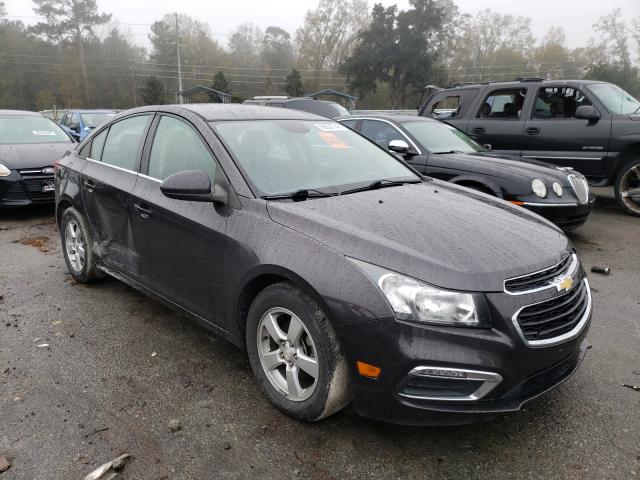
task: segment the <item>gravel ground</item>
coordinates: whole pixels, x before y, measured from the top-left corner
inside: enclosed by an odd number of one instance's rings
[[[232,346],[112,278],[92,286],[77,285],[67,273],[61,253],[58,233],[50,210],[33,210],[0,214],[0,453],[13,463],[0,479],[79,479],[101,464],[125,452],[133,456],[117,479],[302,478],[616,478],[637,478],[640,474],[640,393],[621,384],[640,385],[640,220],[621,213],[608,190],[598,190],[598,204],[587,224],[571,236],[586,266],[611,265],[611,276],[589,274],[594,293],[595,314],[589,337],[593,345],[579,371],[561,387],[526,405],[523,411],[493,421],[464,427],[410,428],[369,421],[346,411],[317,424],[300,424],[278,413],[257,390],[244,354]]]

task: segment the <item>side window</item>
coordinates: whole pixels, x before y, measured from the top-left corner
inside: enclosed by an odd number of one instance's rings
[[[439,99],[432,105],[431,112],[431,116],[438,116],[446,114],[448,118],[453,118],[457,116],[459,112],[460,108],[460,96],[456,95],[450,95],[443,98]]]
[[[357,124],[358,120],[343,120],[345,121],[341,121],[340,123],[351,129],[355,129]]]
[[[78,130],[79,126],[79,119],[78,115],[74,113],[75,114],[70,115],[69,126],[70,129],[74,130]]]
[[[83,158],[86,158],[91,155],[90,154],[91,146],[91,142],[87,142],[80,150],[78,153],[79,156]]]
[[[161,180],[177,172],[188,170],[202,170],[208,174],[213,183],[216,171],[216,163],[199,136],[192,128],[184,122],[173,117],[163,116],[158,124],[153,143],[149,161],[148,176]]]
[[[101,161],[102,152],[105,141],[108,131],[108,129],[105,129],[93,138],[91,143],[90,158],[96,160]]]
[[[517,89],[507,89],[495,90],[489,93],[480,107],[476,117],[486,119],[520,119],[522,112],[522,108],[527,91],[525,88]]]
[[[138,115],[138,116],[127,118],[111,125],[103,148],[101,160],[104,163],[134,171],[136,171],[139,156],[140,148],[150,115]]]
[[[64,126],[68,127],[70,122],[70,118],[71,114],[67,113],[68,114],[65,114],[63,118],[62,123]]]
[[[578,107],[585,105],[590,106],[591,103],[580,90],[570,87],[545,87],[539,89],[535,103],[535,107],[531,118],[542,119],[560,119],[575,118],[575,112]]]
[[[390,141],[395,140],[405,140],[404,136],[393,126],[384,122],[373,120],[364,120],[361,129],[362,134],[385,149],[387,149]]]

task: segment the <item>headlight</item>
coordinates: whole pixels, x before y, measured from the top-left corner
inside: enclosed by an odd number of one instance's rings
[[[351,259],[355,264],[367,274],[383,293],[398,319],[416,322],[443,325],[473,327],[484,326],[480,319],[474,299],[474,294],[443,290],[403,275],[360,261]]]
[[[554,182],[552,186],[554,192],[555,192],[558,197],[562,197],[563,193],[563,188],[558,182]]]
[[[5,177],[11,175],[11,170],[4,165],[0,163],[0,177]]]
[[[531,184],[533,191],[538,197],[543,198],[547,196],[547,188],[542,180],[538,179],[534,179]]]

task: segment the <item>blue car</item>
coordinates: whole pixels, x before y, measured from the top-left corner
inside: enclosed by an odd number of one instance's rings
[[[117,112],[113,110],[68,110],[63,117],[60,123],[61,127],[74,138],[81,142],[93,129],[114,117]]]

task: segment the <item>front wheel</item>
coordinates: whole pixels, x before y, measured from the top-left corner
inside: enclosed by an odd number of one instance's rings
[[[325,314],[309,296],[289,283],[278,283],[268,287],[258,294],[249,309],[246,328],[246,337],[248,356],[254,374],[263,391],[275,406],[292,418],[305,421],[317,421],[342,409],[350,401],[348,373],[346,362],[335,333]]]
[[[620,205],[629,213],[635,215],[640,216],[640,160],[628,163],[617,176],[615,183],[615,192],[616,198]]]

